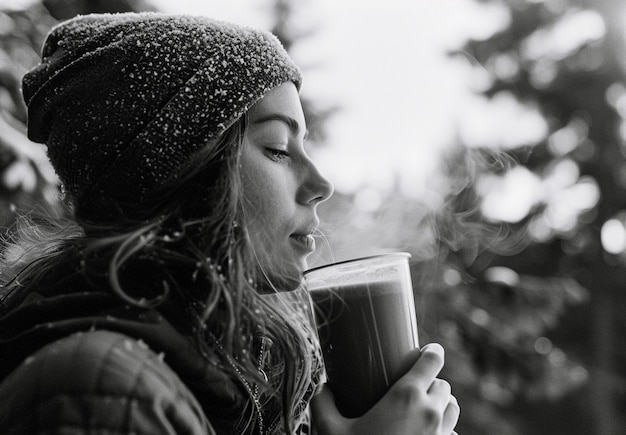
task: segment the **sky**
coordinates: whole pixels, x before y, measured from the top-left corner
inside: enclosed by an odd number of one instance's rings
[[[338,106],[341,110],[328,121],[328,145],[310,151],[322,172],[333,181],[337,190],[349,193],[364,189],[389,190],[398,185],[407,194],[417,197],[428,195],[428,180],[436,169],[440,153],[456,134],[456,119],[468,102],[472,85],[467,63],[453,60],[445,54],[446,50],[460,47],[468,35],[480,39],[489,35],[507,20],[502,11],[480,9],[470,0],[304,0],[294,19],[300,28],[313,30],[312,34],[294,46],[291,54],[304,71],[303,94],[324,106]],[[200,14],[255,27],[268,28],[270,21],[263,0],[150,0],[165,12]]]

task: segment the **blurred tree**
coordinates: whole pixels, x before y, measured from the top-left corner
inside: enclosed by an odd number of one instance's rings
[[[467,168],[474,170],[474,178],[453,194],[440,219],[440,276],[431,281],[441,286],[431,293],[443,309],[435,319],[443,340],[447,334],[461,342],[460,348],[472,359],[471,371],[477,382],[465,382],[468,394],[479,400],[466,405],[460,433],[598,434],[607,435],[626,433],[626,423],[623,413],[626,373],[619,337],[623,335],[626,316],[624,308],[626,178],[625,143],[626,89],[622,64],[624,4],[611,0],[593,2],[508,0],[483,4],[506,11],[507,22],[502,31],[483,41],[471,41],[456,56],[473,62],[478,94],[476,110],[459,130],[461,146],[451,155],[445,175],[451,179],[467,179]],[[485,420],[473,409],[485,408],[500,420],[517,410],[514,426],[504,432],[481,427]],[[583,303],[590,295],[590,302],[564,312],[566,305]],[[450,377],[459,380],[458,367],[451,367]],[[558,317],[566,313],[558,329]]]
[[[26,111],[21,94],[21,78],[26,71],[38,61],[40,45],[46,33],[55,21],[41,4],[34,4],[26,10],[0,10],[0,228],[11,226],[17,209],[27,210],[37,207],[54,211],[57,198],[55,177],[48,164],[44,148],[40,145],[30,142],[25,135]]]
[[[0,228],[7,229],[14,221],[16,211],[27,212],[34,209],[54,215],[60,213],[57,179],[47,160],[45,147],[30,141],[26,136],[26,108],[21,95],[21,79],[25,72],[38,62],[41,46],[47,33],[59,20],[91,12],[120,12],[136,10],[152,10],[144,1],[122,0],[111,1],[97,0],[34,0],[23,7],[13,7],[3,2],[0,6]]]

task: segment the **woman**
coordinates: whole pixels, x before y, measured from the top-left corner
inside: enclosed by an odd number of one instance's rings
[[[44,44],[42,62],[24,77],[23,88],[29,111],[29,138],[48,145],[49,157],[63,185],[72,216],[70,220],[25,221],[5,247],[0,332],[0,432],[15,434],[62,433],[182,434],[309,433],[309,403],[317,432],[323,434],[376,433],[394,433],[449,434],[458,419],[458,407],[448,384],[435,378],[444,361],[440,346],[426,346],[414,366],[369,413],[358,419],[344,419],[335,409],[331,392],[323,388],[324,370],[316,336],[308,319],[308,299],[300,287],[307,256],[314,250],[318,219],[315,208],[332,194],[332,185],[321,175],[304,150],[306,126],[298,95],[301,74],[273,35],[203,18],[148,13],[81,16],[55,27]]]

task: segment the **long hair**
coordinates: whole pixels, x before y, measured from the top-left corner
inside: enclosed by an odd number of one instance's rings
[[[73,261],[82,274],[100,281],[105,288],[129,304],[141,307],[158,307],[166,301],[173,303],[185,314],[184,328],[195,338],[196,345],[209,362],[219,357],[229,360],[224,366],[235,377],[243,376],[245,383],[259,386],[258,396],[249,390],[255,404],[260,395],[274,397],[281,403],[283,423],[288,434],[293,432],[297,417],[301,414],[316,383],[315,375],[321,368],[316,336],[309,322],[303,321],[302,312],[294,308],[288,298],[263,296],[256,288],[260,280],[254,252],[246,233],[246,224],[241,208],[242,191],[239,170],[239,162],[246,122],[245,115],[197,158],[198,164],[183,177],[160,193],[157,200],[140,210],[132,209],[126,221],[104,227],[76,216],[74,220],[51,219],[34,222],[32,218],[23,218],[4,247],[1,279],[0,308],[8,309],[16,304],[48,274]],[[272,345],[272,381],[268,382],[260,373],[252,338],[260,334]],[[250,415],[242,416],[241,425],[254,423],[255,412],[252,408]]]

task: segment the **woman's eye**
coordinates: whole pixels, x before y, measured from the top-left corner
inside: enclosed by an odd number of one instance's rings
[[[290,154],[285,150],[277,148],[265,148],[268,153],[271,159],[275,161],[279,161],[290,156]]]

